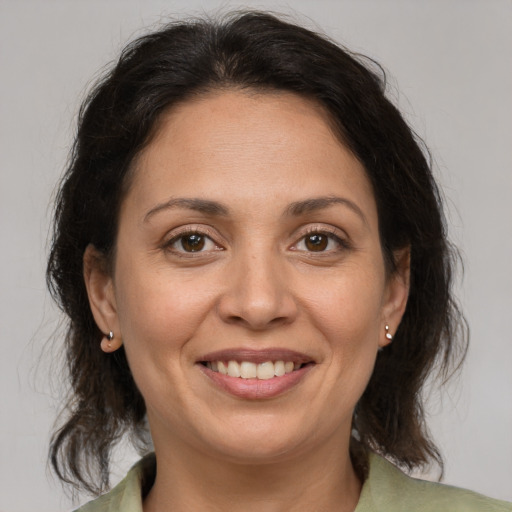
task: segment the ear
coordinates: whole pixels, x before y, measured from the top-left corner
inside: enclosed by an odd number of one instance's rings
[[[383,347],[392,342],[385,335],[389,333],[392,337],[397,330],[406,308],[410,285],[410,247],[408,246],[400,250],[394,251],[393,255],[395,263],[395,270],[388,278],[384,299],[382,318],[382,334],[379,338],[379,346]],[[389,331],[385,328],[389,325]]]
[[[117,313],[117,309],[112,278],[108,270],[104,255],[100,253],[92,244],[89,244],[85,251],[83,259],[83,273],[90,306],[93,316],[98,327],[104,334],[101,344],[101,349],[105,352],[112,352],[118,349],[122,344],[122,340]],[[109,340],[108,335],[112,331],[113,337]]]

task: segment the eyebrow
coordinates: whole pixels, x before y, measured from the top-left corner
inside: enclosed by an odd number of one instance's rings
[[[177,208],[191,209],[207,215],[222,216],[226,216],[230,214],[228,208],[220,203],[215,201],[197,198],[172,198],[165,202],[159,204],[148,211],[145,215],[143,221],[146,222],[154,215],[165,210]],[[340,204],[346,206],[359,216],[367,226],[368,222],[362,210],[353,202],[345,198],[334,196],[321,196],[291,203],[285,210],[284,215],[298,216],[327,208],[335,204]]]
[[[218,202],[204,199],[194,198],[172,198],[167,201],[156,206],[148,211],[145,215],[143,220],[146,222],[154,215],[162,211],[175,208],[181,208],[193,210],[209,215],[222,216],[226,216],[229,212],[227,208]]]
[[[324,196],[320,197],[317,197],[291,203],[287,208],[285,212],[287,215],[298,216],[327,208],[335,204],[340,204],[346,206],[359,216],[364,223],[368,226],[368,222],[364,214],[357,204],[345,198],[334,196]]]

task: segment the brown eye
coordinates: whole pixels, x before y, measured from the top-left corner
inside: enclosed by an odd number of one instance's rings
[[[327,235],[319,233],[315,233],[305,237],[305,240],[304,240],[306,248],[310,251],[316,252],[323,251],[328,247],[329,238]]]
[[[204,248],[205,244],[205,237],[199,234],[195,233],[180,237],[181,245],[184,251],[189,252],[196,252],[200,251]]]
[[[193,230],[182,231],[172,238],[162,247],[167,252],[173,254],[174,256],[189,257],[194,257],[202,255],[211,255],[213,251],[221,251],[225,249],[215,242],[212,237],[201,231]]]

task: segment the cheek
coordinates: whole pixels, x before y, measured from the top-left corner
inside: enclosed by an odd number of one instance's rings
[[[194,337],[204,317],[205,311],[204,299],[172,286],[166,278],[153,279],[148,275],[138,275],[132,272],[129,279],[123,279],[124,286],[118,289],[118,294],[121,299],[118,304],[119,321],[128,363],[138,388],[145,400],[148,410],[166,411],[170,415],[175,415],[174,408],[168,405],[181,402],[188,395],[180,377],[187,366],[191,364],[189,340]]]
[[[347,265],[341,271],[325,275],[319,279],[318,274],[315,280],[303,289],[302,294],[306,303],[306,308],[312,312],[311,316],[318,329],[325,331],[330,340],[339,340],[339,345],[354,345],[353,349],[365,343],[369,337],[376,337],[381,316],[385,282],[384,273],[378,271],[380,266],[366,266]]]
[[[151,366],[163,370],[179,363],[186,352],[187,343],[194,335],[206,316],[212,299],[207,293],[200,293],[196,283],[192,284],[188,279],[173,275],[165,271],[159,271],[147,265],[130,265],[120,261],[116,271],[116,293],[119,323],[127,355],[134,374],[151,360]]]
[[[379,342],[382,310],[382,302],[385,280],[383,272],[379,272],[380,267],[376,265],[372,267],[365,266],[363,271],[354,267],[345,267],[344,271],[335,275],[327,276],[314,286],[309,288],[306,307],[310,312],[310,317],[317,331],[321,332],[328,356],[325,362],[329,367],[329,380],[326,386],[336,395],[333,399],[345,401],[349,399],[355,404],[363,392],[372,373]]]

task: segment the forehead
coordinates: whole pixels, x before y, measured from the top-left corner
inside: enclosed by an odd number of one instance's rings
[[[136,160],[130,195],[136,195],[140,203],[176,195],[207,196],[211,199],[244,203],[250,199],[253,203],[259,194],[264,203],[273,193],[280,200],[295,200],[313,196],[328,195],[335,187],[346,194],[356,196],[367,208],[374,209],[373,192],[364,168],[354,155],[342,144],[333,129],[333,124],[322,106],[313,101],[291,93],[230,90],[211,92],[172,108],[160,119],[150,142]]]

